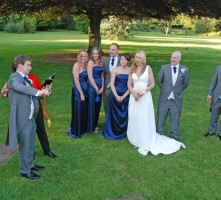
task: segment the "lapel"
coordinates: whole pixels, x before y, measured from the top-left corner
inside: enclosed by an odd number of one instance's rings
[[[106,61],[105,66],[107,74],[108,73],[110,73],[109,66],[110,61],[111,57],[110,56],[104,61]]]
[[[172,64],[168,64],[166,70],[167,76],[170,83],[173,88],[172,72],[171,65]]]
[[[120,56],[118,54],[117,60],[118,58],[117,66],[120,66]]]
[[[177,84],[181,77],[181,69],[184,67],[180,64],[179,63],[179,67],[177,79],[174,85],[174,88],[176,84]]]
[[[25,86],[26,84],[26,82],[22,76],[19,72],[15,72],[15,74],[21,81]]]

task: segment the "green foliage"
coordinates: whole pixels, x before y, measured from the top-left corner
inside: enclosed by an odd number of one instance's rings
[[[133,31],[137,31],[150,32],[151,30],[152,25],[147,21],[141,20],[133,20],[132,23],[133,24],[132,29]]]
[[[5,26],[5,22],[6,24],[4,17],[0,17],[0,31],[3,31]]]
[[[100,27],[101,27],[101,33],[107,37],[108,39],[115,40],[126,40],[130,38],[134,35],[132,29],[133,29],[133,25],[130,19],[123,17],[110,16],[109,19],[103,19]]]
[[[24,25],[25,32],[34,33],[36,32],[37,24],[37,22],[35,18],[25,18]]]
[[[51,28],[51,24],[53,23],[50,23],[51,21],[47,19],[39,18],[36,19],[37,23],[37,28],[36,26],[37,31],[46,31]]]
[[[34,33],[36,30],[36,19],[33,17],[29,17],[25,15],[21,16],[17,15],[12,15],[7,18],[4,19],[4,24],[6,24],[4,28],[4,29],[6,32],[15,33]]]
[[[89,23],[87,18],[84,18],[74,17],[74,21],[76,25],[76,30],[80,31],[85,34],[89,33],[88,32],[88,24],[89,26],[88,22]]]
[[[12,33],[16,33],[18,30],[17,31],[17,26],[15,22],[14,21],[11,21],[7,22],[7,23],[4,29],[6,32]]]
[[[25,23],[24,20],[20,20],[16,23],[17,29],[17,33],[25,33],[25,26],[24,28]]]
[[[195,29],[196,33],[201,33],[199,34],[204,33],[210,32],[210,25],[209,21],[204,19],[205,20],[198,20],[196,23]]]
[[[76,30],[74,18],[73,20],[73,16],[69,15],[64,15],[66,16],[62,16],[61,19],[61,25],[62,25],[64,29],[71,30]]]
[[[219,32],[211,32],[206,35],[207,36],[212,37],[221,36],[221,31],[217,31]]]
[[[196,25],[197,17],[191,17],[187,15],[182,13],[182,14],[177,15],[176,17],[177,25],[181,25],[183,28],[188,29],[194,30]]]

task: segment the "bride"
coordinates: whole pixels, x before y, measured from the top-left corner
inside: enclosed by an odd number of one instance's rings
[[[185,148],[185,145],[171,138],[156,133],[155,117],[153,103],[151,94],[151,90],[155,85],[154,78],[152,70],[150,66],[146,65],[146,55],[144,51],[138,51],[135,55],[134,62],[131,67],[131,71],[129,75],[128,82],[128,89],[130,90],[131,96],[130,94],[128,113],[128,119],[127,136],[130,143],[136,147],[141,155],[147,155],[150,151],[153,155],[164,154],[170,154],[178,151],[181,147]]]

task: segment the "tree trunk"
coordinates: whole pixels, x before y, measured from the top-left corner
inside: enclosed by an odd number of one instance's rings
[[[101,20],[103,19],[102,12],[102,8],[100,7],[94,7],[87,10],[87,14],[89,21],[89,25],[88,30],[89,42],[88,51],[90,54],[91,49],[96,46],[97,47],[101,48],[101,37],[100,28]]]
[[[166,36],[168,36],[169,30],[171,29],[172,25],[168,24],[170,25],[166,24],[163,24],[165,31]]]
[[[166,36],[168,36],[169,28],[167,27],[166,26],[165,31]]]

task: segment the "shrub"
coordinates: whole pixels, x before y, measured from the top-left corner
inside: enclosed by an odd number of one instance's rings
[[[61,19],[62,28],[64,28],[68,30],[76,30],[75,23],[75,22],[72,16],[70,15],[65,15],[67,16],[62,16]]]
[[[36,29],[39,31],[45,31],[49,29],[49,24],[48,20],[43,19],[41,18],[37,18],[37,24],[35,25],[37,25]]]
[[[120,17],[112,16],[108,18],[110,19],[108,20],[106,19],[102,21],[101,26],[101,33],[105,35],[108,39],[115,40],[125,40],[133,36],[132,28],[132,24],[130,20],[126,18]]]
[[[133,20],[133,23],[132,30],[136,31],[140,31],[149,32],[151,31],[150,26],[151,25],[147,22],[138,20]]]
[[[18,32],[17,31],[17,27],[15,22],[13,21],[9,21],[6,25],[4,30],[7,32],[14,33]]]
[[[36,32],[36,29],[37,25],[36,27],[37,22],[35,18],[25,18],[24,26],[25,32],[34,33]]]
[[[197,22],[195,28],[195,32],[198,33],[205,33],[209,32],[209,23],[205,20],[200,20],[198,21]]]
[[[17,29],[17,33],[24,33],[25,31],[24,24],[25,24],[23,20],[21,20],[16,23]]]
[[[20,16],[14,15],[12,15],[5,19],[5,22],[6,24],[4,29],[6,32],[17,33],[25,33],[27,32],[34,33],[36,29],[36,19],[33,17],[29,17],[25,15],[18,17]]]
[[[76,19],[75,17],[76,29],[82,32],[83,33],[87,34],[88,32],[88,19]]]
[[[0,17],[0,31],[3,31],[6,23],[5,19],[2,17]]]

